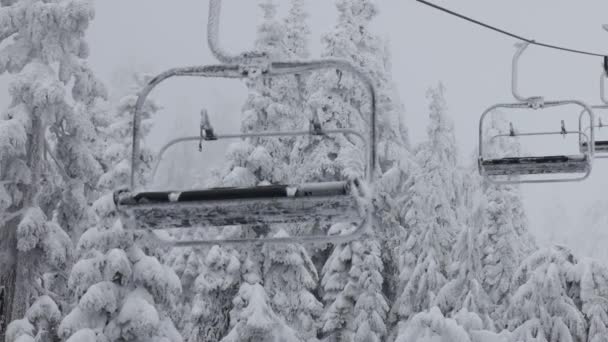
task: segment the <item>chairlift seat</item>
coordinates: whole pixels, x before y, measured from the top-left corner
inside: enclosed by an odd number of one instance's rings
[[[341,182],[309,183],[296,186],[286,185],[275,185],[235,188],[218,188],[190,191],[144,192],[138,193],[120,192],[115,195],[116,206],[132,217],[138,229],[158,229],[187,228],[213,226],[252,225],[322,221],[323,222],[350,221],[360,219],[358,202],[355,196],[361,191],[353,191],[359,182]]]
[[[481,165],[487,175],[492,176],[510,176],[542,174],[584,173],[588,171],[590,166],[590,162],[586,155],[559,155],[555,156],[525,157],[492,159],[482,160]]]
[[[595,152],[608,152],[608,141],[595,141],[595,145],[594,143],[595,148]],[[581,150],[582,152],[586,152],[587,150],[587,146],[588,146],[587,142],[583,142],[581,145]]]

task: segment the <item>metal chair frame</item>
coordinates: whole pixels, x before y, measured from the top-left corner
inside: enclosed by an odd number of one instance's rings
[[[590,133],[586,134],[582,127],[583,115],[588,114],[590,122],[594,123],[594,113],[592,108],[585,103],[577,100],[547,101],[542,97],[525,97],[520,94],[518,90],[518,66],[520,57],[531,43],[522,43],[517,45],[517,50],[512,61],[512,81],[511,88],[513,96],[519,103],[513,103],[497,104],[492,106],[484,111],[479,121],[478,164],[480,174],[486,179],[492,183],[497,184],[525,184],[548,183],[574,182],[584,180],[589,177],[592,170],[592,164],[594,155],[595,135],[594,127],[589,128]],[[523,173],[516,175],[492,176],[487,174],[484,164],[484,122],[489,113],[493,112],[498,109],[525,109],[539,110],[566,105],[577,105],[583,109],[579,117],[579,129],[576,131],[556,132],[552,131],[542,132],[530,132],[518,134],[514,136],[541,136],[563,134],[579,134],[579,145],[581,145],[584,138],[592,148],[585,151],[581,152],[587,165],[585,173],[577,172],[583,174],[579,177],[534,179],[524,178],[523,180],[520,176],[529,176],[538,175],[542,173]],[[491,140],[501,137],[512,137],[512,134],[499,134],[491,138]],[[575,172],[565,173],[557,172],[554,174],[571,174]],[[495,177],[508,177],[503,180]]]
[[[371,78],[348,61],[332,59],[305,61],[270,61],[264,53],[250,52],[235,56],[228,55],[219,46],[219,16],[222,0],[210,0],[208,28],[208,44],[216,59],[225,64],[176,68],[165,71],[151,80],[139,93],[133,116],[133,132],[130,186],[129,190],[115,192],[115,201],[126,226],[136,228],[135,218],[129,212],[129,207],[120,204],[130,198],[134,198],[138,185],[137,172],[140,168],[141,120],[141,112],[148,95],[162,82],[175,77],[193,77],[243,79],[258,77],[269,78],[278,76],[293,75],[330,69],[335,69],[350,73],[364,85],[369,95],[370,109],[368,121],[369,129],[367,135],[352,129],[343,129],[276,132],[258,132],[238,134],[214,135],[213,139],[233,139],[258,137],[299,136],[314,136],[334,134],[357,135],[365,145],[366,155],[365,180],[358,190],[364,193],[365,200],[357,200],[363,207],[361,221],[355,229],[346,234],[334,236],[320,235],[277,238],[256,238],[186,241],[164,241],[174,247],[257,244],[321,243],[321,244],[349,242],[363,237],[372,221],[371,185],[375,179],[375,174],[377,155],[376,147],[377,133],[376,103],[377,95],[375,86]],[[200,136],[174,139],[161,148],[153,173],[155,174],[162,157],[170,147],[182,142],[198,140],[204,137]]]
[[[608,77],[608,73],[605,69],[600,76],[600,99],[603,104],[591,106],[592,110],[608,110],[608,98],[606,98],[605,87],[605,81]],[[607,146],[608,141],[604,140],[598,142],[596,139],[594,149],[594,158],[599,159],[608,159],[608,150]],[[608,128],[608,126],[601,123],[601,118],[598,123],[590,125],[585,129],[585,132],[590,131],[592,127],[599,130],[603,128]],[[587,149],[582,140],[583,139],[579,139],[580,150],[583,154]],[[584,111],[580,113],[579,123],[579,127],[582,127],[582,119],[584,116]],[[604,143],[603,146],[598,146],[599,143]]]

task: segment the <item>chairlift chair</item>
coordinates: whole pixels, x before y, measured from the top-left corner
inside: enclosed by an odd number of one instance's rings
[[[266,237],[254,238],[169,242],[175,247],[210,245],[271,243],[341,243],[361,239],[371,220],[371,186],[376,166],[376,92],[374,84],[369,77],[347,61],[329,59],[303,62],[283,62],[271,61],[262,53],[247,53],[237,56],[226,55],[218,46],[220,0],[210,0],[208,42],[213,53],[224,64],[171,69],[155,77],[139,94],[134,113],[130,189],[115,192],[114,201],[127,227],[137,230],[216,227],[242,225],[261,225],[303,222],[350,222],[358,227],[349,233],[333,236],[322,235],[270,238]],[[169,142],[159,151],[154,174],[163,155],[174,145],[190,141],[197,141],[201,144],[219,140],[253,138],[273,138],[285,136],[312,136],[349,135],[358,137],[365,146],[367,160],[364,178],[332,182],[274,185],[234,188],[219,188],[178,191],[169,190],[153,191],[137,188],[140,183],[136,176],[139,168],[141,111],[148,95],[161,83],[173,77],[192,77],[244,79],[252,77],[272,77],[298,74],[328,69],[334,69],[349,72],[363,83],[369,93],[370,111],[368,120],[369,130],[366,134],[353,129],[323,129],[318,122],[308,130],[298,131],[259,132],[230,134],[216,134],[205,111],[201,115],[200,135],[180,138]]]
[[[520,57],[530,43],[519,44],[512,65],[512,94],[518,102],[507,104],[497,104],[489,108],[482,114],[479,124],[479,149],[478,164],[481,176],[493,183],[501,184],[544,183],[581,181],[587,178],[591,172],[595,146],[594,133],[594,127],[590,127],[589,134],[584,133],[581,126],[583,115],[589,116],[589,122],[594,122],[593,109],[583,102],[575,100],[555,101],[546,101],[541,97],[522,97],[517,90],[518,76],[518,63]],[[489,138],[491,140],[501,138],[512,138],[520,136],[537,136],[568,135],[575,134],[579,136],[579,141],[593,147],[574,155],[522,156],[499,158],[489,158],[484,155],[484,145],[486,141],[484,134],[484,123],[488,114],[500,109],[508,110],[517,109],[531,109],[536,111],[566,105],[575,105],[582,108],[582,113],[579,119],[579,129],[572,131],[567,130],[562,121],[562,129],[554,131],[538,132],[526,132],[514,134],[513,130],[507,134],[499,134]],[[538,178],[544,175],[548,178]]]
[[[600,76],[600,98],[603,104],[599,105],[592,106],[592,109],[596,111],[604,110],[608,110],[608,100],[605,93],[605,81],[608,76],[608,57],[605,58],[604,69]],[[601,159],[608,159],[608,140],[597,140],[596,138],[594,146],[594,158]],[[598,123],[590,123],[585,132],[589,130],[593,127],[599,131],[608,126],[603,122],[601,117],[598,117]],[[583,153],[587,151],[588,147],[588,142],[579,139],[580,151]],[[584,112],[582,112],[578,122],[581,122],[580,126],[582,126],[583,116],[584,118]]]

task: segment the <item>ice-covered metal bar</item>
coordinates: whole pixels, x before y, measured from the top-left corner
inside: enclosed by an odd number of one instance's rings
[[[367,175],[366,179],[370,184],[373,179],[376,166],[377,155],[376,151],[377,129],[377,122],[376,105],[377,93],[373,81],[364,73],[347,61],[331,59],[305,62],[273,62],[270,69],[261,77],[268,77],[291,74],[296,74],[308,71],[331,69],[339,69],[351,73],[365,85],[369,94],[370,110],[368,121],[369,138],[365,140],[367,151]],[[131,165],[130,190],[135,189],[138,185],[135,178],[139,165],[141,118],[141,111],[149,94],[162,82],[174,77],[194,77],[243,79],[249,76],[248,70],[235,65],[213,65],[209,66],[197,66],[171,69],[158,75],[149,82],[139,94],[134,111],[133,144]]]
[[[319,134],[318,133],[309,131],[293,131],[287,132],[273,131],[248,133],[226,134],[214,134],[214,140],[249,138],[291,136],[306,136]],[[170,141],[161,148],[156,157],[151,179],[154,180],[161,162],[165,153],[172,147],[178,144],[190,141],[200,141],[201,137],[199,136],[191,136],[189,137],[182,137]],[[364,144],[366,140],[362,134],[352,129],[329,129],[319,131],[323,134],[330,135],[338,134],[351,135],[358,137]]]
[[[220,18],[222,2],[221,0],[209,0],[209,8],[207,30],[207,35],[208,45],[215,58],[222,63],[229,64],[239,64],[252,59],[258,59],[262,58],[266,59],[267,57],[265,53],[257,52],[253,51],[244,53],[239,55],[232,55],[223,50],[219,43],[220,29]]]

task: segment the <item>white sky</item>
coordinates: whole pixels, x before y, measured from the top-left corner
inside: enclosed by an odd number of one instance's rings
[[[426,89],[440,80],[446,85],[450,117],[455,121],[460,154],[469,160],[477,139],[477,121],[484,109],[495,103],[513,101],[510,92],[510,69],[514,40],[472,25],[409,0],[380,0],[381,13],[375,25],[376,32],[391,40],[394,77],[407,110],[407,119],[413,144],[424,138],[427,119]],[[207,0],[164,1],[160,0],[97,0],[96,4],[96,18],[88,34],[92,52],[90,62],[101,77],[108,81],[117,70],[132,67],[142,68],[155,73],[174,66],[215,63],[206,46],[206,32]],[[583,49],[608,52],[608,33],[601,29],[601,25],[608,22],[608,3],[604,0],[521,0],[499,1],[462,0],[458,1],[434,0],[439,4],[533,39]],[[607,182],[608,161],[597,161],[592,178],[584,183],[557,185],[528,186],[524,188],[532,228],[541,242],[550,238],[558,242],[567,242],[568,234],[560,232],[585,233],[585,227],[577,226],[585,212],[585,207],[606,196]],[[550,99],[580,99],[591,104],[599,103],[598,83],[601,60],[532,47],[522,60],[522,94],[527,95],[543,95]],[[163,118],[158,120],[154,138],[165,139],[171,135],[164,128],[173,127],[175,118],[192,122],[195,136],[198,109],[205,107],[223,119],[215,125],[222,131],[237,131],[240,108],[247,93],[241,84],[227,81],[178,80],[160,88],[155,97],[164,108]],[[222,20],[222,43],[228,51],[238,52],[252,46],[259,13],[254,0],[224,0]],[[336,14],[331,0],[309,0],[313,33],[313,55],[319,55],[321,34],[331,29]],[[548,227],[544,218],[557,215],[556,207],[568,219],[550,221],[555,225],[569,221],[574,223],[574,227]],[[0,78],[0,101],[7,103],[7,77]],[[209,164],[221,157],[222,149],[215,149]],[[557,129],[560,123],[548,122],[549,129]],[[547,144],[564,143],[557,139]]]

